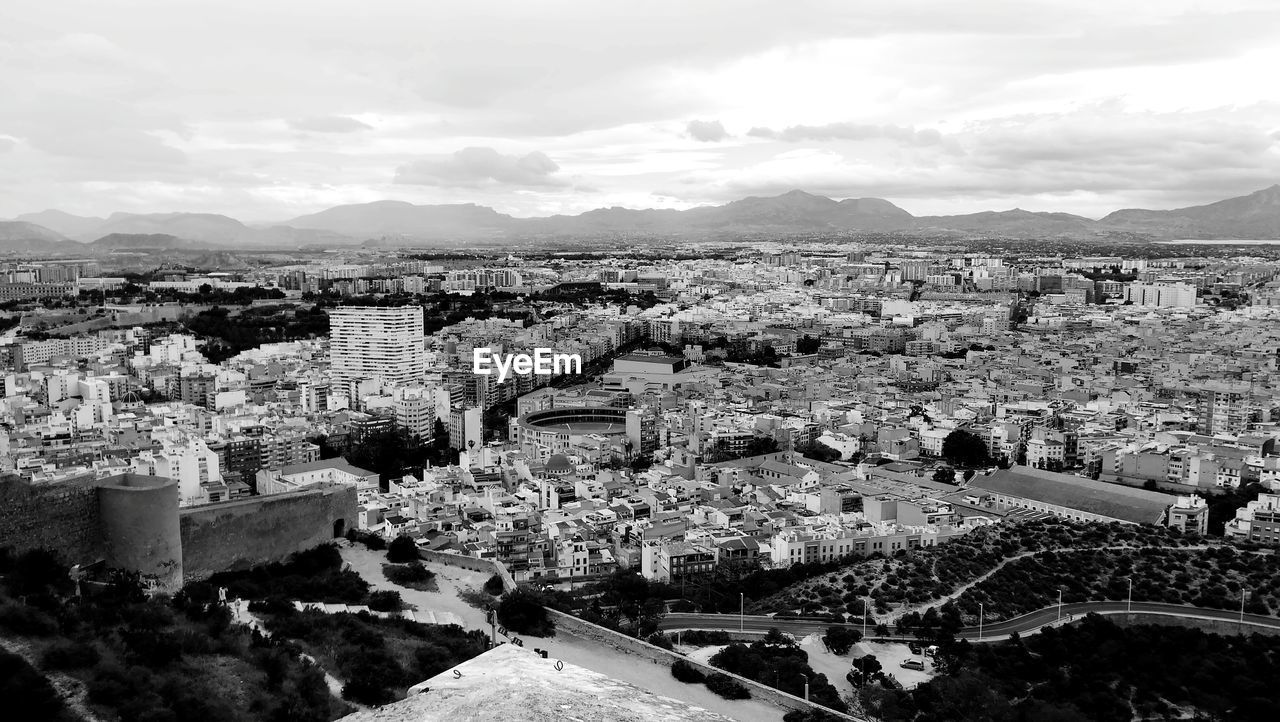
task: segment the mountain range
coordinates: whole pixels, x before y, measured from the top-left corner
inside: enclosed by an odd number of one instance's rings
[[[871,198],[837,200],[797,190],[771,197],[749,197],[718,206],[702,206],[686,210],[603,208],[578,214],[520,219],[476,204],[420,205],[391,200],[339,206],[272,225],[250,225],[224,215],[197,213],[113,214],[106,218],[76,216],[55,209],[19,216],[11,221],[0,221],[0,252],[16,254],[60,253],[97,255],[125,251],[219,250],[369,244],[408,245],[486,239],[645,237],[779,236],[820,233],[851,234],[875,232],[960,237],[1051,238],[1105,241],[1111,239],[1280,239],[1280,183],[1250,194],[1205,205],[1167,210],[1124,209],[1096,220],[1072,214],[1017,209],[945,216],[915,216],[885,199]]]

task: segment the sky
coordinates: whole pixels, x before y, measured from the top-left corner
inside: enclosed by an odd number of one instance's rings
[[[431,0],[332,2],[325,0],[5,0],[0,8],[0,218],[52,208],[83,215],[173,211],[224,213],[246,221],[282,220],[341,204],[393,199],[419,203],[479,203],[516,216],[576,213],[598,207],[684,208],[800,189],[837,198],[880,196],[919,216],[1021,208],[1100,216],[1122,207],[1173,208],[1242,195],[1280,182],[1280,3],[1275,0],[1101,0],[677,1]]]

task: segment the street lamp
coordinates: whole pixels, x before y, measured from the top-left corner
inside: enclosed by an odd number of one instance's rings
[[[801,676],[805,679],[804,687],[804,698],[807,703],[809,700],[809,677],[801,672],[800,676]]]
[[[978,640],[981,641],[983,634],[984,610],[984,603],[980,602],[979,604],[980,608],[979,632],[978,636]]]
[[[866,639],[867,633],[867,621],[870,611],[870,598],[869,595],[864,598],[863,621],[863,627],[862,631],[864,640]]]
[[[1246,589],[1242,584],[1241,587],[1240,599],[1241,605],[1240,604],[1239,622],[1241,626],[1243,623],[1244,609],[1245,607]]]
[[[744,597],[744,593],[740,592],[740,632],[744,632],[744,610],[745,604]]]
[[[1060,587],[1058,597],[1058,621],[1061,622],[1062,608],[1062,597],[1063,591]]]
[[[1128,582],[1128,587],[1127,610],[1126,608],[1127,613],[1131,613],[1132,599],[1133,581],[1132,577],[1129,577]]]

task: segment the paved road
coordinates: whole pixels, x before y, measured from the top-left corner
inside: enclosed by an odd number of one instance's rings
[[[664,630],[687,629],[762,632],[774,627],[798,636],[822,632],[832,624],[819,621],[782,619],[751,615],[670,613],[664,618],[659,627]],[[1004,637],[1016,632],[1023,634],[1060,621],[1078,620],[1088,613],[1110,614],[1125,613],[1129,607],[1125,601],[1113,602],[1083,602],[1052,606],[1004,621],[982,625],[982,638]],[[1170,604],[1146,602],[1133,602],[1130,610],[1135,614],[1170,616],[1211,619],[1229,622],[1240,622],[1241,616],[1238,611],[1202,608]],[[1245,613],[1242,628],[1246,631],[1263,627],[1280,630],[1280,618]],[[975,626],[963,628],[957,636],[973,640],[979,637],[979,629]],[[861,625],[848,625],[860,629]]]

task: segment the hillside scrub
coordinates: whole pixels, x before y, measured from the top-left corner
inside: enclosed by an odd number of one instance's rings
[[[815,616],[862,615],[864,598],[869,597],[877,614],[886,614],[893,605],[919,605],[937,601],[996,568],[1004,560],[1024,553],[1069,548],[1134,547],[1175,547],[1205,543],[1201,538],[1164,527],[1115,523],[1077,522],[1055,518],[988,525],[934,546],[900,551],[891,557],[874,555],[848,563],[825,574],[792,584],[774,595],[749,604],[751,613],[794,613]]]

